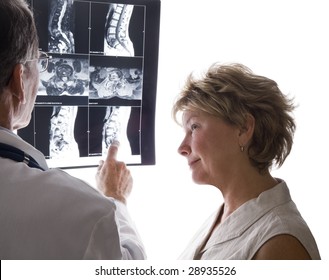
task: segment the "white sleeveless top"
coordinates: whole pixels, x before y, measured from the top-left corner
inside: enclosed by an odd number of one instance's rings
[[[285,182],[281,181],[278,185],[262,193],[256,198],[248,201],[242,205],[236,210],[221,224],[215,229],[205,245],[205,241],[217,218],[223,206],[220,208],[219,212],[213,214],[201,228],[189,245],[180,257],[180,259],[228,260],[250,260],[265,242],[276,235],[285,234],[291,235],[298,239],[308,252],[312,259],[320,259],[320,255],[316,243],[310,230],[298,210],[295,204],[291,199],[289,191]]]

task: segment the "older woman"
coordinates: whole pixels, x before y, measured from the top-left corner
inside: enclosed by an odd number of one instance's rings
[[[180,257],[182,259],[320,259],[316,243],[308,227],[291,198],[286,184],[283,180],[272,177],[269,171],[273,164],[282,165],[291,150],[295,128],[295,123],[290,114],[294,107],[291,101],[284,96],[274,81],[254,74],[246,67],[240,64],[223,65],[213,64],[202,78],[189,77],[173,108],[174,119],[178,122],[178,113],[182,113],[182,125],[186,134],[178,150],[181,155],[185,157],[192,172],[192,178],[196,183],[213,185],[221,191],[224,201],[218,212],[209,218]]]

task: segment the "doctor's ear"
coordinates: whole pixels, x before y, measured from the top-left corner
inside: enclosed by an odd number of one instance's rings
[[[243,126],[239,128],[239,142],[240,146],[246,146],[251,139],[254,133],[255,125],[255,119],[251,114],[247,114],[245,118],[245,122]]]
[[[26,102],[26,100],[24,88],[24,83],[23,79],[24,67],[22,64],[16,64],[14,67],[11,78],[10,77],[9,83],[8,85],[10,89],[12,94],[19,102],[20,103],[25,104]]]

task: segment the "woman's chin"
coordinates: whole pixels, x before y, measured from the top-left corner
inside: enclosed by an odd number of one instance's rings
[[[194,183],[202,185],[204,184],[208,184],[208,181],[203,177],[199,175],[201,174],[198,174],[192,173],[192,179]]]

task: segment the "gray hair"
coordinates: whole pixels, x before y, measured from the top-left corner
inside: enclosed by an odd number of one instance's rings
[[[25,0],[0,0],[0,94],[6,85],[7,85],[13,71],[15,65],[26,61],[26,60],[35,58],[38,50],[38,37],[33,15]]]

